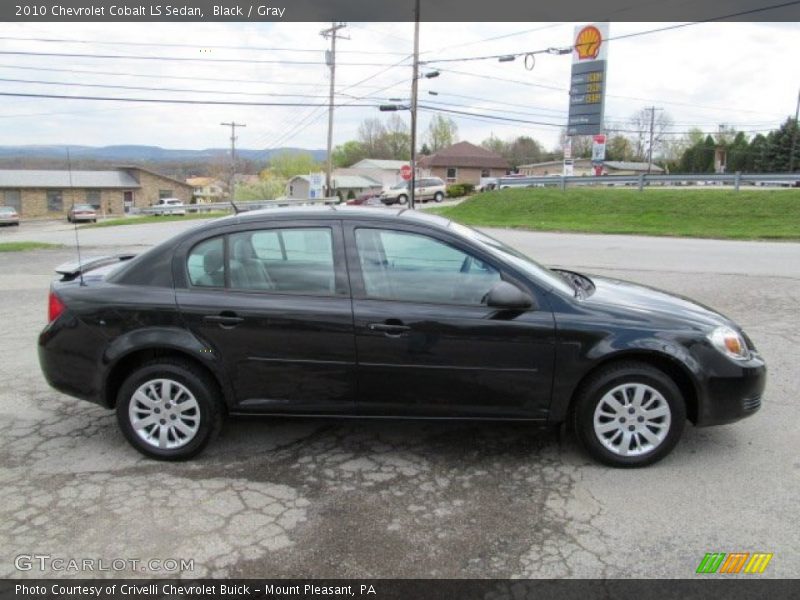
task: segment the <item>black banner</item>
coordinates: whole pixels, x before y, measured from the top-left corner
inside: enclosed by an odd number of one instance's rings
[[[121,599],[156,600],[170,598],[223,599],[352,600],[429,600],[515,600],[540,599],[589,600],[595,598],[642,600],[652,598],[683,600],[743,600],[768,598],[772,600],[794,599],[800,596],[800,580],[755,579],[753,575],[726,579],[699,575],[696,579],[684,580],[317,580],[254,580],[128,580],[124,579],[90,580],[3,580],[0,584],[0,597],[18,600],[32,599],[55,600]]]
[[[415,0],[114,0],[3,0],[0,4],[0,21],[48,22],[203,21],[301,22],[306,21],[413,21]],[[746,21],[800,21],[800,2],[782,0],[695,0],[691,2],[632,2],[628,0],[562,0],[558,2],[543,2],[529,0],[420,0],[420,20],[433,22],[588,21],[694,21],[717,20]]]

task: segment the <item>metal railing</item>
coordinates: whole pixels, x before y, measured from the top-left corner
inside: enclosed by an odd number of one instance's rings
[[[518,176],[498,178],[496,188],[541,187],[549,186],[558,187],[563,190],[570,186],[635,186],[641,191],[647,186],[657,185],[668,186],[731,185],[738,191],[742,185],[787,187],[800,186],[800,172],[788,173],[748,174],[738,172],[729,174],[683,174],[661,175],[652,174],[588,176],[538,176],[522,177]]]
[[[319,198],[289,198],[285,197],[269,200],[245,201],[235,201],[237,209],[241,212],[264,209],[293,206],[316,205],[329,205],[341,203],[338,196]],[[179,206],[155,206],[140,208],[133,208],[129,214],[152,215],[167,215],[174,214],[177,209],[189,213],[212,212],[234,212],[233,207],[229,201],[211,203],[195,204],[186,204]]]

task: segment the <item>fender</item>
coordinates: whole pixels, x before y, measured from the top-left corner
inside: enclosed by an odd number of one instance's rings
[[[109,375],[117,365],[128,356],[137,351],[153,349],[170,350],[184,353],[205,366],[214,374],[222,389],[225,402],[230,406],[233,397],[231,383],[227,376],[220,356],[207,344],[203,342],[188,330],[177,327],[150,327],[129,332],[120,336],[110,343],[102,358],[103,366],[101,370],[104,374],[101,389],[106,391]]]
[[[604,336],[588,337],[579,345],[572,344],[568,345],[557,344],[556,358],[550,419],[555,422],[563,421],[566,417],[577,388],[587,375],[602,365],[618,360],[640,360],[655,365],[668,365],[679,370],[691,384],[701,411],[704,398],[702,379],[702,370],[699,363],[686,346],[677,339],[674,333],[668,337],[660,336],[658,330],[649,332],[630,330]]]

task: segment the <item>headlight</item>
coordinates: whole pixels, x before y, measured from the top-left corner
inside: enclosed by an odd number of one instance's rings
[[[720,326],[713,330],[708,337],[714,347],[727,356],[736,360],[746,360],[750,358],[750,352],[744,339],[741,335],[731,328],[726,326]]]

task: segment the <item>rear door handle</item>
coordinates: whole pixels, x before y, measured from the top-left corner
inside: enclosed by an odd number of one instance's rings
[[[401,323],[370,323],[366,327],[372,331],[382,332],[388,336],[398,336],[412,328]]]
[[[225,328],[232,328],[244,321],[244,318],[238,316],[234,313],[224,313],[217,315],[207,315],[203,317],[203,321],[209,323],[216,323]]]

